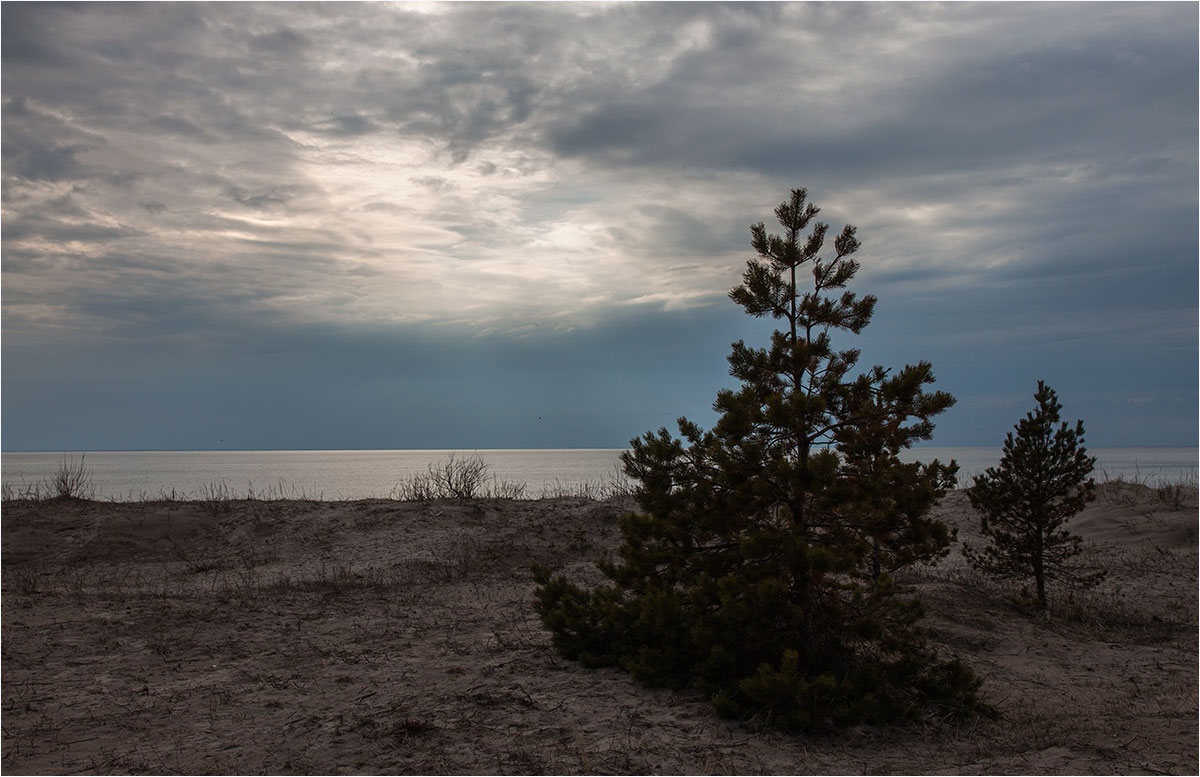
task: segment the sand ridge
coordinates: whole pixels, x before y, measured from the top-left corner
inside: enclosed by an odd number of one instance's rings
[[[414,501],[9,502],[3,508],[3,768],[6,773],[772,773],[1197,773],[1197,517],[1194,489],[1178,504],[1143,486],[1111,483],[1070,528],[1090,542],[1086,563],[1110,569],[1102,587],[1071,596],[1052,586],[1053,614],[1049,621],[1012,603],[1013,586],[982,578],[955,552],[936,567],[907,574],[928,604],[927,628],[938,649],[961,656],[985,678],[984,695],[1002,717],[959,723],[932,721],[887,730],[862,727],[837,735],[797,737],[718,719],[699,693],[644,689],[619,670],[586,670],[557,656],[531,607],[530,562],[548,564],[582,580],[599,580],[592,561],[619,543],[616,521],[629,499]],[[937,510],[966,539],[979,539],[977,519],[962,492],[952,492]]]

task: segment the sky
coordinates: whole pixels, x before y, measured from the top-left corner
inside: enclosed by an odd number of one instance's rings
[[[2,11],[2,226],[0,230],[0,445],[7,450],[616,448],[683,415],[711,427],[716,391],[736,385],[725,359],[734,340],[765,345],[773,322],[749,318],[727,296],[752,256],[749,228],[803,186],[835,233],[851,222],[862,242],[854,291],[879,297],[871,327],[835,338],[835,346],[862,348],[862,369],[932,361],[937,387],[956,396],[929,445],[1000,445],[1043,379],[1058,391],[1066,420],[1084,419],[1090,446],[1198,444],[1198,17],[1196,3],[945,4],[241,3],[3,3]]]

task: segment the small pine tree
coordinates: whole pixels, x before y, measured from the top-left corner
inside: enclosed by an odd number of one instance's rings
[[[932,562],[947,553],[952,534],[927,512],[954,482],[955,465],[903,463],[898,452],[933,433],[931,418],[954,403],[951,395],[924,390],[935,379],[926,362],[893,373],[879,366],[853,378],[858,350],[834,351],[830,331],[860,332],[869,322],[876,300],[842,290],[857,272],[855,228],[847,225],[835,240],[832,259],[819,258],[828,226],[818,222],[805,234],[817,211],[801,188],[775,210],[784,234],[768,234],[762,222],[750,228],[755,258],[730,296],[750,314],[784,321],[765,349],[735,343],[728,362],[742,389],[720,391],[714,406],[721,416],[715,428],[707,432],[681,417],[678,440],[664,428],[634,440],[623,458],[625,472],[640,484],[635,496],[640,510],[621,517],[619,558],[598,564],[610,583],[589,591],[535,566],[536,607],[561,654],[589,666],[619,665],[648,685],[706,690],[720,714],[738,718],[761,717],[791,730],[894,721],[935,707],[943,712],[982,709],[975,696],[979,681],[962,663],[938,659],[915,626],[924,605],[894,579],[896,571],[917,562]],[[807,268],[812,276],[808,291],[798,288],[798,274]]]
[[[1007,436],[1000,464],[977,476],[968,492],[971,505],[982,514],[982,530],[991,542],[979,552],[964,543],[965,558],[982,571],[1005,578],[1034,579],[1038,604],[1043,610],[1047,608],[1046,581],[1059,579],[1084,587],[1098,584],[1105,576],[1104,572],[1080,573],[1068,563],[1081,553],[1081,539],[1065,529],[1066,522],[1095,498],[1095,482],[1090,476],[1096,460],[1083,447],[1084,426],[1080,419],[1072,430],[1065,421],[1059,425],[1061,406],[1054,391],[1040,380],[1035,397],[1038,404]]]

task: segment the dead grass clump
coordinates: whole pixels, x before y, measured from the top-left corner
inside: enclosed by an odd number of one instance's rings
[[[7,481],[0,488],[0,501],[6,504],[40,502],[52,499],[75,500],[92,500],[95,496],[95,488],[92,473],[86,464],[86,454],[82,454],[78,461],[64,453],[54,473],[48,478],[33,484],[23,482],[19,485]]]
[[[7,505],[14,505],[42,501],[45,497],[38,484],[30,484],[23,481],[20,485],[5,481],[0,488],[0,503]]]
[[[1198,502],[1196,481],[1193,476],[1190,481],[1165,483],[1159,485],[1154,489],[1159,501],[1173,510],[1179,510],[1196,507]]]
[[[385,593],[398,589],[407,589],[415,582],[403,569],[397,568],[384,569],[369,567],[356,570],[351,564],[323,564],[309,577],[293,577],[287,574],[281,574],[269,581],[252,587],[257,588],[263,593],[277,595],[295,592],[334,595],[356,591],[374,591]]]
[[[619,465],[614,465],[612,471],[605,479],[593,481],[584,481],[580,483],[566,482],[557,479],[553,482],[544,485],[538,497],[540,499],[582,498],[591,501],[601,501],[632,496],[636,486]]]
[[[1095,588],[1060,585],[1060,595],[1050,599],[1048,608],[1042,611],[1028,585],[1015,581],[1002,581],[981,572],[963,562],[950,562],[942,565],[917,567],[906,571],[898,580],[904,584],[930,587],[948,586],[952,592],[939,596],[950,602],[970,602],[971,606],[961,611],[947,612],[945,606],[938,607],[938,612],[960,623],[971,623],[985,633],[999,627],[980,622],[981,603],[989,602],[1014,616],[1027,618],[1032,621],[1063,622],[1098,627],[1108,630],[1160,632],[1169,627],[1166,619],[1143,601],[1130,598],[1119,582],[1109,581]],[[1098,568],[1109,561],[1093,549],[1084,568]],[[1136,559],[1127,559],[1128,563],[1142,570],[1153,561],[1141,555]]]
[[[1146,504],[1164,505],[1173,510],[1195,508],[1200,502],[1197,474],[1182,472],[1172,478],[1157,472],[1150,472],[1144,475],[1136,471],[1130,476],[1120,475],[1113,477],[1103,471],[1097,494],[1102,501],[1123,506]]]
[[[374,593],[386,598],[404,601],[414,598],[427,586],[463,582],[478,565],[472,562],[472,553],[463,548],[452,548],[448,553],[434,556],[404,559],[385,567],[356,567],[351,564],[322,564],[310,573],[301,575],[285,572],[270,573],[251,566],[212,577],[210,588],[223,591],[225,595],[246,601],[254,601],[264,598],[279,598],[291,595],[316,595],[332,597],[360,592]]]
[[[96,493],[91,472],[86,465],[86,454],[82,454],[78,462],[64,454],[48,485],[51,495],[56,498],[67,499],[92,499]]]
[[[230,513],[232,509],[232,495],[227,485],[223,482],[220,483],[210,483],[201,489],[199,501],[206,512],[213,515]]]
[[[498,479],[493,477],[484,489],[483,498],[490,499],[520,500],[526,498],[527,488],[526,484]]]
[[[465,458],[460,458],[452,452],[445,462],[428,464],[427,472],[412,476],[392,489],[391,498],[400,501],[429,501],[441,499],[471,499],[482,498],[521,499],[525,497],[526,487],[524,483],[511,482],[489,476],[489,466],[478,453]]]
[[[938,599],[934,611],[959,623],[968,623],[984,632],[991,630],[978,621],[987,603],[1013,617],[1043,622],[1072,632],[1084,627],[1133,644],[1147,644],[1195,629],[1197,622],[1194,593],[1189,607],[1182,597],[1180,581],[1195,580],[1195,554],[1175,554],[1148,541],[1138,546],[1089,545],[1077,560],[1081,571],[1106,569],[1110,577],[1097,588],[1079,587],[1060,580],[1059,593],[1050,599],[1047,611],[1041,611],[1027,584],[1017,580],[998,580],[982,573],[961,560],[951,559],[938,564],[911,568],[897,577],[900,583],[917,586],[923,599]],[[1160,578],[1163,585],[1138,591],[1131,588],[1128,581],[1141,581]],[[970,601],[968,609],[960,605]]]
[[[1139,577],[1167,572],[1176,573],[1184,573],[1193,566],[1193,561],[1161,547],[1149,539],[1144,539],[1139,545],[1131,546],[1088,545],[1080,557],[1081,563],[1091,567],[1108,569],[1112,574]]]
[[[1195,624],[1184,623],[1148,610],[1120,586],[1105,586],[1097,589],[1071,592],[1066,599],[1052,606],[1049,616],[1054,623],[1070,627],[1077,626],[1111,635],[1119,635],[1123,641],[1133,644],[1151,644],[1174,637],[1186,630],[1195,632]]]
[[[23,563],[6,562],[3,566],[3,589],[5,593],[11,593],[24,597],[35,596],[43,591],[45,578],[43,565],[35,562]]]

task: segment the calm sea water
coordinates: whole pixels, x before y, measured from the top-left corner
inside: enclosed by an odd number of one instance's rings
[[[342,451],[191,451],[169,452],[87,452],[86,459],[98,499],[131,500],[174,493],[179,498],[199,497],[217,485],[233,496],[301,497],[326,500],[386,497],[405,479],[425,472],[430,464],[445,462],[452,452],[433,450],[350,450]],[[458,452],[459,457],[479,454],[489,466],[489,475],[504,481],[526,484],[528,497],[587,486],[601,487],[620,479],[619,449],[579,449],[575,450],[489,450]],[[1098,461],[1095,473],[1098,482],[1119,477],[1144,482],[1196,482],[1198,463],[1197,448],[1089,448]],[[51,478],[65,454],[12,452],[0,454],[0,477],[5,485],[21,489]],[[960,485],[968,485],[971,477],[998,462],[1001,449],[978,447],[927,447],[905,452],[905,460],[958,460]],[[68,457],[78,462],[78,454],[67,453]]]

